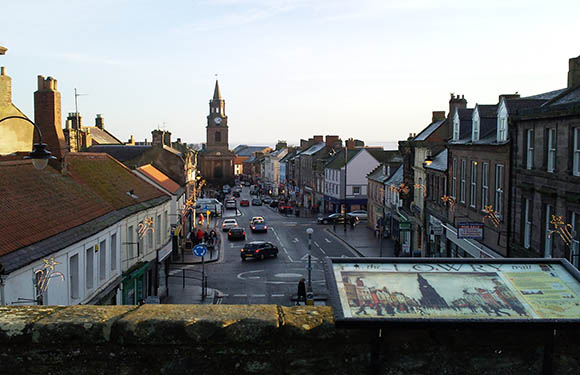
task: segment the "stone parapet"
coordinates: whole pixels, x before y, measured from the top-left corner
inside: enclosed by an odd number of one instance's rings
[[[579,329],[561,331],[514,328],[493,329],[438,328],[422,329],[403,328],[389,329],[340,329],[335,327],[332,309],[328,307],[310,306],[289,307],[273,305],[144,305],[140,306],[36,306],[14,307],[0,306],[0,374],[230,374],[523,374],[542,373],[547,355],[552,349],[547,344],[554,336],[553,357],[553,374],[580,374]]]

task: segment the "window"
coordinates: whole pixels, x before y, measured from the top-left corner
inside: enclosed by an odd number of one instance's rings
[[[472,161],[471,164],[471,169],[470,173],[471,173],[470,179],[471,183],[470,188],[470,207],[476,208],[476,193],[477,171],[477,161]]]
[[[353,186],[352,189],[353,195],[359,195],[360,193],[360,187],[356,186]]]
[[[579,265],[580,249],[580,213],[572,212],[571,214],[571,218],[570,222],[572,226],[571,234],[576,235],[572,239],[570,246],[570,261],[577,269]]]
[[[550,233],[551,232],[550,223],[552,214],[552,208],[548,203],[545,207],[545,224],[544,247],[544,258],[552,258],[552,249],[553,241],[552,237]]]
[[[499,121],[498,132],[497,142],[502,142],[507,140],[507,118],[505,117],[501,117]]]
[[[466,188],[466,160],[462,159],[461,162],[461,178],[460,185],[461,183],[460,190],[460,201],[461,203],[465,203]]]
[[[555,171],[556,161],[556,128],[547,129],[548,134],[547,139],[548,140],[547,145],[547,171],[552,173]]]
[[[573,160],[573,175],[576,176],[580,176],[580,127],[576,128],[573,128],[573,156],[572,154]]]
[[[151,230],[150,229],[147,233],[147,237],[148,249],[151,250],[154,248],[153,239],[153,234]]]
[[[70,293],[71,299],[79,299],[79,258],[78,254],[76,254],[69,258],[69,262],[70,284]]]
[[[479,118],[475,118],[473,119],[472,136],[472,141],[479,141],[479,128],[480,130],[479,123]]]
[[[525,199],[524,202],[524,217],[523,215],[524,220],[523,243],[524,248],[529,249],[531,245],[531,235],[532,223],[531,206],[532,202],[531,199]]]
[[[158,246],[161,242],[161,215],[157,215],[157,220],[155,224],[156,230],[156,243]]]
[[[217,131],[216,133],[215,131],[215,142],[221,142],[221,132]]]
[[[481,209],[483,210],[489,203],[488,172],[488,163],[484,162],[482,165],[482,188]]]
[[[44,295],[42,285],[43,284],[42,279],[43,272],[35,272],[34,283],[35,296],[35,300],[37,305],[41,305],[45,304],[44,297]]]
[[[497,211],[500,216],[503,216],[503,205],[504,183],[504,166],[500,164],[496,164],[495,187],[496,192],[495,197],[495,211]]]
[[[106,240],[102,240],[100,244],[99,251],[99,278],[102,282],[106,277]]]
[[[533,168],[534,148],[534,131],[533,129],[529,129],[525,132],[527,133],[526,138],[526,169],[530,170]]]
[[[95,248],[91,247],[87,249],[86,248],[85,257],[85,263],[86,261],[85,268],[85,280],[86,290],[94,288],[93,287],[93,280],[94,258],[94,249]]]
[[[134,229],[133,225],[128,227],[127,238],[127,247],[128,259],[132,259],[134,256],[134,250],[133,246],[134,238]]]
[[[459,130],[460,128],[459,123],[458,116],[453,119],[456,119],[453,124],[453,140],[457,141],[458,139],[459,141]]]
[[[163,223],[162,230],[164,234],[162,240],[163,241],[164,241],[168,238],[169,234],[168,217],[168,213],[167,209],[164,213]]]
[[[110,245],[111,251],[110,250],[111,267],[111,271],[115,271],[117,268],[117,246],[116,233],[115,233],[111,235],[110,241]]]
[[[451,191],[452,189],[452,195],[454,199],[457,195],[456,194],[457,176],[457,160],[455,157],[453,160],[453,169],[452,174],[453,172],[452,179],[452,186]]]

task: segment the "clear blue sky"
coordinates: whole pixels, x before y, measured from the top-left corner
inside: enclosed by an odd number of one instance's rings
[[[317,133],[359,138],[372,145],[406,138],[410,132],[418,132],[430,122],[432,110],[447,110],[449,93],[464,94],[470,107],[476,103],[495,104],[499,94],[518,92],[525,96],[565,87],[569,58],[580,55],[580,1],[493,0],[479,1],[394,0],[361,1],[321,0],[223,0],[209,1],[53,0],[49,1],[10,1],[3,3],[0,30],[0,44],[9,50],[0,60],[13,80],[13,102],[32,119],[37,74],[56,77],[62,97],[63,121],[74,108],[74,88],[87,95],[78,99],[84,125],[93,125],[95,114],[102,113],[107,129],[124,141],[132,134],[139,140],[152,137],[150,131],[164,124],[174,137],[196,143],[204,141],[208,105],[217,72],[229,117],[231,149],[240,143],[273,145],[279,138],[294,144]]]

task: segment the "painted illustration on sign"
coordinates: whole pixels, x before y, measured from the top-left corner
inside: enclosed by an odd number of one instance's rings
[[[334,264],[335,275],[344,316],[350,318],[428,318],[499,319],[576,318],[580,317],[580,285],[557,265],[499,264]],[[575,285],[570,288],[570,281]]]

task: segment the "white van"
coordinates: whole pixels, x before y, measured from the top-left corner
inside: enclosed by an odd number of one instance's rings
[[[209,210],[213,216],[214,215],[221,216],[223,212],[223,206],[217,199],[213,198],[202,198],[197,200],[196,209],[200,210]]]

